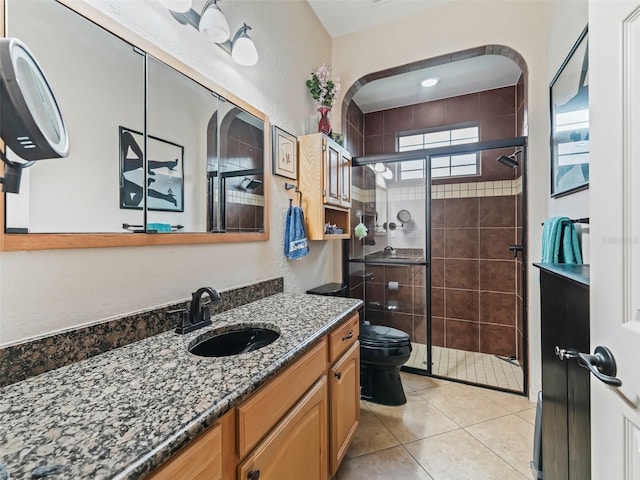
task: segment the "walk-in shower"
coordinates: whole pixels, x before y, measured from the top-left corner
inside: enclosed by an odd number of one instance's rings
[[[523,192],[526,156],[525,138],[519,137],[514,139],[481,142],[355,158],[353,171],[354,225],[362,221],[370,232],[361,240],[351,239],[349,257],[349,294],[364,299],[364,321],[385,325],[407,332],[411,338],[414,353],[403,369],[502,389],[523,392],[526,385],[526,328],[524,274],[526,260]],[[472,160],[482,167],[484,158],[497,168],[502,180],[482,181],[482,175],[465,175]],[[514,161],[513,171],[495,160],[503,156]]]

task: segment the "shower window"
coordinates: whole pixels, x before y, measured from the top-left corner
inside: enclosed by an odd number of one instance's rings
[[[468,126],[454,128],[448,127],[444,129],[432,129],[425,131],[397,135],[397,151],[402,152],[470,143],[479,142],[479,127],[476,125]],[[480,175],[480,157],[478,153],[470,153],[458,155],[432,157],[431,173],[433,178],[440,178]],[[406,180],[424,178],[424,160],[402,162],[400,166],[400,178]]]

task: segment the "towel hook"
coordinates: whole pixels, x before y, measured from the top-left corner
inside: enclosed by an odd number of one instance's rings
[[[298,205],[300,207],[302,207],[302,193],[298,188],[297,184],[287,183],[289,182],[285,183],[285,188],[286,190],[295,189],[294,191],[299,194],[299,198]],[[290,206],[292,206],[292,204],[293,200],[291,198],[290,201]]]

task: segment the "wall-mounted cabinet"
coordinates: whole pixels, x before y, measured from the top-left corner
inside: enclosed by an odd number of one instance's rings
[[[327,136],[321,133],[302,136],[298,138],[299,158],[299,187],[303,194],[303,200],[302,205],[305,213],[307,224],[307,235],[310,240],[320,240],[349,238],[350,226],[351,188],[351,154]],[[343,234],[325,234],[325,223],[329,223],[343,229]]]

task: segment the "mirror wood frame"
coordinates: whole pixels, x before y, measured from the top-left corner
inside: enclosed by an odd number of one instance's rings
[[[19,251],[61,249],[123,247],[162,245],[177,245],[265,241],[269,239],[269,182],[271,170],[271,145],[270,124],[267,116],[235,95],[211,81],[211,80],[136,33],[130,30],[93,6],[71,0],[54,0],[83,17],[142,50],[245,110],[263,121],[265,125],[264,132],[264,194],[265,200],[263,233],[186,233],[164,234],[132,233],[60,233],[42,234],[38,233],[20,234],[5,234],[5,194],[0,194],[0,251]],[[5,38],[5,0],[0,0],[0,32]],[[0,175],[4,175],[4,164],[0,162]],[[0,148],[4,149],[4,142],[0,140]]]

